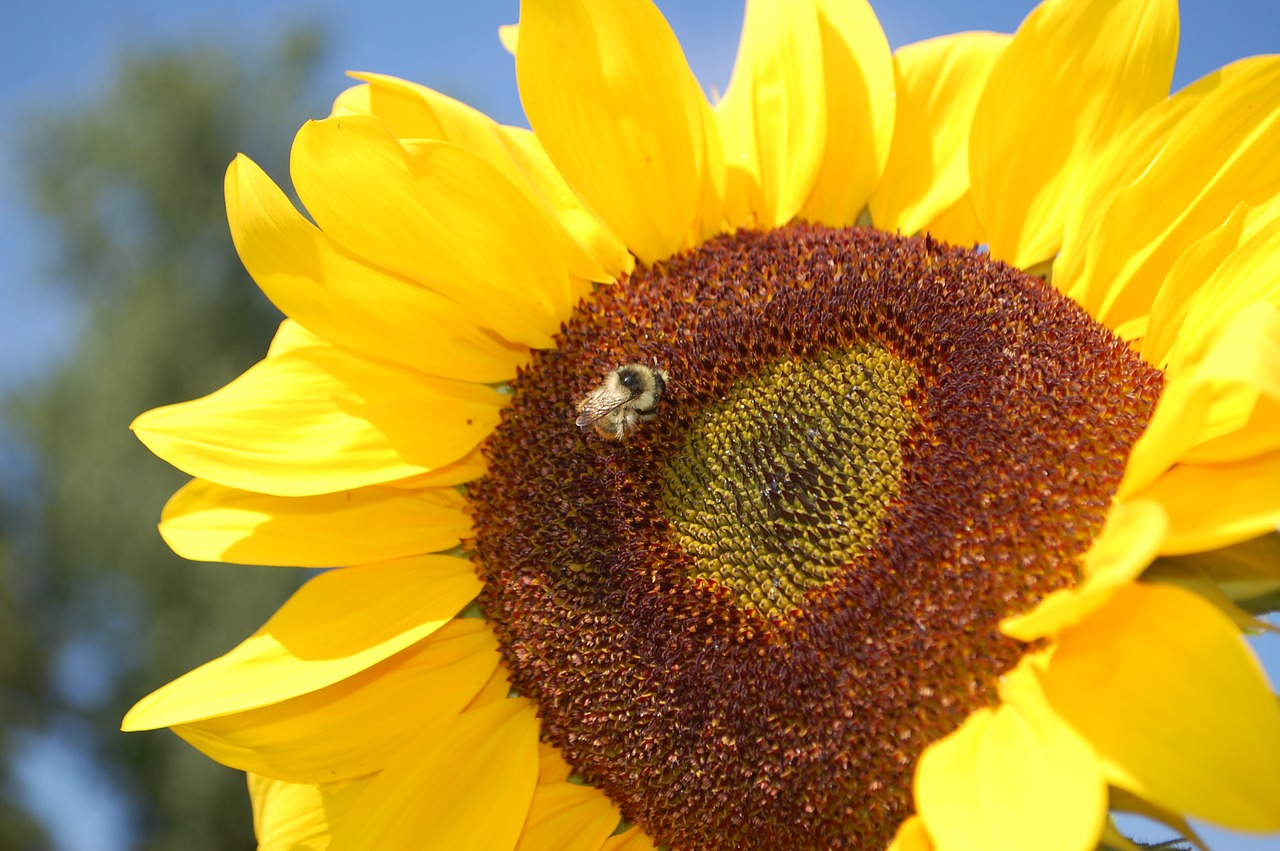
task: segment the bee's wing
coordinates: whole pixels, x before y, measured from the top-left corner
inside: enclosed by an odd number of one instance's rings
[[[577,408],[579,415],[576,420],[576,425],[583,428],[591,426],[605,418],[625,405],[630,399],[620,399],[606,389],[602,388],[594,391],[577,403]]]

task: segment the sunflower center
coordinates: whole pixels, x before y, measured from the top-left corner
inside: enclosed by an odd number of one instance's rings
[[[874,543],[889,500],[898,494],[902,460],[899,442],[916,419],[906,394],[916,383],[915,369],[877,344],[830,352],[814,360],[780,360],[735,384],[724,399],[698,414],[664,472],[663,508],[674,539],[692,561],[690,576],[731,588],[741,607],[778,619],[803,608],[805,594],[834,580],[845,567]]]
[[[1016,664],[1026,648],[998,632],[999,621],[1076,582],[1081,558],[1101,528],[1130,451],[1159,395],[1162,377],[1073,303],[1045,284],[977,253],[871,231],[798,225],[769,232],[738,232],[636,273],[581,305],[552,350],[534,356],[486,449],[489,473],[472,487],[477,559],[486,580],[480,601],[497,634],[516,689],[538,702],[545,737],[655,839],[676,848],[883,849],[912,808],[911,775],[922,748],[955,729],[973,709],[995,703],[998,678]]]

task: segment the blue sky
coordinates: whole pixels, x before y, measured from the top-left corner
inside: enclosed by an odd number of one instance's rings
[[[230,0],[198,3],[181,0],[127,0],[112,3],[4,0],[0,5],[0,143],[0,390],[35,379],[54,362],[76,331],[75,316],[56,295],[39,285],[50,250],[46,232],[23,209],[10,145],[25,108],[41,104],[88,102],[111,77],[113,60],[125,49],[216,39],[239,45],[267,42],[289,22],[316,19],[327,24],[333,38],[322,79],[334,95],[348,85],[345,69],[370,70],[399,75],[453,94],[506,123],[523,124],[511,59],[499,45],[495,29],[518,18],[517,0],[472,0],[466,3],[392,0],[340,3],[335,0]],[[1186,0],[1182,4],[1182,35],[1175,89],[1241,56],[1280,51],[1280,3],[1275,0]],[[76,762],[68,739],[33,751],[42,755],[24,768],[24,782],[50,816],[70,828],[57,834],[62,851],[112,851],[123,846],[123,830],[110,813],[110,801],[94,792],[91,769]],[[884,0],[874,4],[893,47],[932,36],[967,29],[1013,30],[1034,4],[1028,0],[996,0],[967,3],[951,0]],[[737,44],[741,7],[739,0],[659,1],[705,88],[725,90]],[[1220,851],[1278,849],[1280,842],[1226,837],[1214,843]],[[1270,636],[1257,643],[1275,682],[1280,681],[1280,640]],[[292,139],[279,139],[283,151]]]

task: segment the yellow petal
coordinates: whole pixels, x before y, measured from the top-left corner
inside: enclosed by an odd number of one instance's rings
[[[1173,372],[1197,360],[1222,332],[1222,327],[1234,321],[1243,310],[1259,315],[1273,312],[1280,303],[1280,198],[1280,194],[1259,206],[1237,205],[1223,227],[1229,229],[1226,237],[1217,241],[1219,246],[1238,230],[1239,240],[1214,268],[1205,268],[1201,263],[1199,287],[1185,286],[1183,304],[1176,304],[1179,294],[1171,293],[1171,280],[1162,285],[1152,309],[1151,335],[1164,335],[1165,340],[1153,342],[1153,348],[1166,341],[1167,370]],[[1180,270],[1185,253],[1173,269]],[[1143,342],[1144,355],[1153,354]],[[1205,243],[1203,238],[1187,254]]]
[[[918,816],[912,815],[901,824],[892,842],[887,851],[933,851],[934,847],[923,822]]]
[[[869,202],[872,219],[878,228],[892,232],[917,233],[966,195],[969,189],[969,138],[976,105],[997,59],[1010,41],[1010,36],[991,33],[965,33],[933,39],[900,48],[893,56],[897,90],[893,144],[881,181]]]
[[[1054,263],[1053,283],[1084,305],[1097,305],[1112,282],[1093,278],[1085,271],[1090,259],[1109,238],[1107,229],[1098,230],[1112,200],[1135,182],[1160,155],[1170,136],[1198,103],[1257,59],[1241,61],[1217,70],[1175,93],[1171,98],[1156,103],[1115,136],[1078,177],[1076,190],[1068,201],[1063,246]],[[1126,250],[1123,238],[1117,244],[1117,249]]]
[[[1197,561],[1212,563],[1214,554],[1221,551],[1192,556],[1166,557],[1157,560],[1142,576],[1144,582],[1175,586],[1193,592],[1216,607],[1229,618],[1238,630],[1244,634],[1271,632],[1280,634],[1280,628],[1252,615],[1233,600],[1224,589],[1214,582],[1207,571],[1199,569]],[[1269,591],[1280,588],[1280,578],[1271,581]]]
[[[707,159],[704,171],[703,195],[694,229],[694,243],[708,240],[731,228],[726,216],[726,201],[729,179],[725,158],[725,150],[713,108],[704,99],[703,106]]]
[[[536,135],[522,128],[503,126],[503,136],[510,154],[526,175],[530,186],[553,213],[556,221],[587,254],[595,265],[589,266],[570,259],[570,270],[575,276],[590,280],[616,279],[633,271],[635,262],[626,245],[585,207],[555,168]]]
[[[268,706],[173,727],[174,732],[216,761],[237,769],[292,782],[325,782],[355,778],[381,770],[406,741],[424,727],[458,715],[491,676],[499,660],[496,638],[483,620],[469,618],[453,620],[416,645],[328,687]]]
[[[967,192],[954,204],[924,224],[921,229],[935,238],[956,246],[975,247],[986,241],[986,235],[973,206],[971,192]]]
[[[1168,531],[1168,521],[1159,505],[1148,501],[1114,502],[1105,527],[1085,556],[1082,581],[1078,585],[1052,593],[1028,613],[1003,620],[999,626],[1006,635],[1025,642],[1056,634],[1066,627],[1075,624],[1107,602],[1117,589],[1135,580],[1156,557]]]
[[[512,56],[516,55],[518,46],[519,26],[518,24],[499,25],[498,32],[500,41],[503,46]]]
[[[1149,425],[1132,450],[1120,491],[1124,495],[1140,493],[1176,462],[1202,465],[1238,461],[1280,449],[1280,308],[1260,304],[1248,306],[1221,327],[1198,362],[1182,363],[1167,372],[1168,380]],[[1201,494],[1206,501],[1218,498],[1214,494]]]
[[[565,760],[560,750],[556,747],[545,742],[541,742],[539,747],[540,759],[539,784],[560,783],[566,781],[572,772],[572,768]]]
[[[1280,275],[1275,267],[1280,263],[1280,195],[1259,206],[1238,203],[1223,223],[1198,239],[1172,265],[1151,306],[1147,332],[1142,341],[1142,356],[1162,369],[1203,347],[1204,339],[1212,337],[1219,326],[1246,305],[1259,302],[1280,303]]]
[[[344,117],[354,115],[372,115],[377,117],[396,138],[403,141],[413,139],[436,139],[456,142],[464,147],[470,147],[461,141],[449,138],[445,124],[432,108],[431,95],[439,94],[427,87],[390,75],[366,72],[348,71],[347,76],[362,82],[343,91],[336,99],[329,117]],[[465,122],[470,128],[469,138],[481,139],[486,135],[485,128],[496,127],[496,123],[482,113],[444,95],[438,96],[457,106],[460,112],[470,115],[475,120]]]
[[[201,720],[268,705],[320,689],[358,673],[422,639],[444,626],[479,593],[481,584],[470,561],[443,556],[421,556],[415,558],[330,571],[308,581],[258,631],[228,653],[188,673],[139,701],[124,718],[122,730],[150,729]]]
[[[254,827],[258,851],[326,851],[334,828],[370,783],[368,779],[314,785],[291,783],[249,774],[248,784],[254,817]]]
[[[956,732],[927,748],[919,760],[915,783],[917,810],[937,848],[951,851],[986,851],[993,848],[1032,849],[1039,851],[1093,851],[1106,818],[1106,785],[1096,756],[1088,744],[1052,713],[1033,687],[1018,687],[1015,702],[974,712]],[[1020,670],[1019,677],[1032,676]]]
[[[826,98],[826,125],[825,154],[816,181],[799,215],[803,218],[836,226],[850,226],[857,220],[886,165],[894,132],[894,72],[888,42],[871,6],[864,0],[818,0],[817,10]]]
[[[368,262],[426,286],[484,318],[492,328],[511,341],[545,349],[570,308],[567,270],[547,221],[518,188],[476,154],[453,144],[432,140],[399,142],[376,117],[350,115],[309,122],[298,133],[292,150],[291,173],[301,200],[326,235]]]
[[[633,827],[628,830],[607,840],[602,847],[602,851],[654,851],[655,847],[653,840],[649,837],[638,827]]]
[[[302,496],[343,491],[413,476],[453,462],[470,451],[496,427],[506,397],[484,386],[398,369],[325,344],[280,349],[210,396],[145,412],[131,425],[141,441],[157,455],[190,475],[240,489],[284,496]]]
[[[1213,606],[1189,592],[1168,586],[1132,585],[1118,592],[1109,604],[1063,635],[1042,679],[1053,708],[1090,741],[1105,761],[1110,782],[1170,810],[1239,829],[1280,830],[1280,711],[1262,669],[1231,622]]]
[[[360,89],[367,91],[362,111],[379,117],[399,140],[436,139],[454,143],[474,153],[491,166],[495,167],[535,205],[543,212],[571,275],[595,281],[617,273],[616,267],[601,268],[605,260],[626,255],[625,247],[597,220],[589,215],[544,154],[537,158],[511,145],[510,131],[477,110],[429,88],[388,75],[359,73],[351,75],[368,83]]]
[[[278,327],[268,347],[267,357],[271,358],[307,348],[324,347],[330,345],[325,339],[307,329],[292,319],[284,318]]]
[[[486,323],[451,300],[363,262],[337,246],[296,211],[284,194],[256,164],[241,155],[228,168],[225,184],[228,217],[233,238],[245,268],[277,307],[319,336],[369,356],[392,360],[435,375],[487,383],[511,379],[528,358],[527,347],[504,342],[485,327]]]
[[[1099,217],[1090,244],[1085,269],[1069,284],[1071,293],[1100,321],[1112,328],[1149,311],[1156,294],[1179,258],[1205,235],[1222,225],[1241,202],[1255,204],[1270,200],[1280,189],[1280,165],[1273,153],[1280,142],[1280,57],[1267,57],[1237,63],[1240,67],[1213,79],[1214,86],[1204,95],[1195,97],[1140,174],[1116,192]]]
[[[1178,17],[1174,0],[1046,0],[1028,16],[997,63],[976,108],[970,145],[970,168],[975,208],[988,233],[991,255],[1023,269],[1053,257],[1061,245],[1065,211],[1077,186],[1077,175],[1115,134],[1123,130],[1138,114],[1168,94],[1177,47]]]
[[[764,228],[784,225],[801,210],[823,165],[827,134],[827,98],[823,67],[823,41],[814,0],[761,0],[747,5],[739,52],[728,89],[715,110],[730,177],[726,211],[731,225],[755,224]],[[828,16],[828,33],[835,26]]]
[[[392,487],[367,487],[352,491],[304,497],[269,496],[226,487],[197,479],[180,489],[165,506],[160,525],[161,536],[178,555],[191,560],[286,566],[329,567],[372,562],[447,550],[457,545],[471,530],[463,496],[451,488],[417,491]]]
[[[1280,478],[1280,450],[1248,460],[1226,464],[1203,465],[1179,464],[1134,496],[1159,502],[1170,519],[1170,533],[1162,549],[1162,554],[1171,555],[1217,549],[1272,531],[1280,524],[1280,488],[1275,487]]]
[[[428,472],[386,483],[390,487],[420,490],[431,488],[446,488],[472,481],[484,475],[487,471],[487,464],[479,447],[476,447],[456,462],[436,468]]]
[[[513,849],[526,817],[536,784],[538,724],[533,705],[522,699],[514,699],[462,714],[429,728],[405,744],[395,760],[374,779],[334,834],[332,851],[380,851],[429,847],[440,848]]]
[[[698,213],[705,156],[702,95],[676,39],[658,10],[647,0],[616,0],[604,4],[587,0],[527,1],[521,3],[520,46],[516,62],[521,99],[531,126],[561,174],[587,206],[643,260],[653,262],[680,250]]]
[[[487,682],[466,707],[468,711],[486,706],[490,704],[505,700],[512,696],[512,689],[509,672],[505,665],[500,663],[494,671]]]
[[[537,785],[524,828],[514,851],[599,851],[620,822],[620,813],[600,789],[563,782]]]

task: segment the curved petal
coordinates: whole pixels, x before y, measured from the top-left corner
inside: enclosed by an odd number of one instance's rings
[[[1199,272],[1200,286],[1168,280],[1160,287],[1153,307],[1148,335],[1157,338],[1152,340],[1152,349],[1166,341],[1167,371],[1174,372],[1199,359],[1222,332],[1222,327],[1237,319],[1242,311],[1263,315],[1280,305],[1280,198],[1280,193],[1259,206],[1238,205],[1215,235],[1226,229],[1226,238],[1218,240],[1229,244],[1231,235],[1238,239],[1213,267],[1202,266],[1183,275],[1190,278]],[[1169,277],[1180,271],[1189,250],[1179,259]],[[1193,250],[1203,244],[1203,238],[1193,246]],[[1144,356],[1149,351],[1144,339]]]
[[[436,468],[428,472],[386,483],[387,487],[418,490],[454,487],[482,477],[487,471],[487,463],[483,457],[480,447],[476,447],[456,462]]]
[[[817,0],[817,10],[826,92],[826,135],[822,165],[812,189],[799,215],[803,218],[835,226],[854,225],[885,168],[894,132],[894,70],[888,42],[870,4],[863,0]]]
[[[1270,532],[1280,525],[1280,488],[1275,487],[1280,478],[1280,450],[1241,462],[1207,465],[1179,464],[1165,473],[1151,485],[1136,493],[1133,497],[1157,501],[1170,519],[1170,533],[1161,551],[1165,556],[1217,549]]]
[[[506,25],[500,25],[498,29],[499,40],[506,51],[514,57],[517,52],[519,37],[519,24],[508,24]]]
[[[356,778],[381,770],[408,738],[426,726],[457,716],[488,680],[499,660],[496,638],[483,620],[470,618],[452,620],[420,643],[331,686],[260,708],[175,726],[173,731],[214,760],[237,769],[292,782],[326,782]]]
[[[726,216],[726,199],[728,192],[729,177],[725,160],[725,150],[713,108],[704,99],[703,106],[707,159],[704,171],[703,198],[700,207],[699,216],[694,228],[695,242],[706,241],[731,228]]]
[[[302,496],[343,491],[416,475],[452,463],[467,454],[496,427],[506,397],[485,386],[430,376],[392,367],[328,345],[307,345],[278,348],[229,384],[205,397],[140,414],[131,427],[152,452],[185,472],[233,488],[283,496]]]
[[[514,851],[599,851],[618,825],[621,817],[617,808],[600,789],[567,782],[541,784],[536,787],[526,822]]]
[[[429,838],[429,846],[444,849],[455,848],[512,849],[520,834],[536,786],[538,723],[533,705],[519,697],[465,713],[430,727],[404,745],[396,757],[371,783],[335,831],[331,851],[382,851],[400,848],[419,848]]]
[[[293,319],[285,318],[278,327],[268,347],[267,359],[300,350],[317,347],[325,347],[332,345],[323,338],[308,330]]]
[[[357,88],[363,95],[354,109],[380,117],[398,139],[438,139],[462,146],[499,170],[542,211],[553,230],[570,274],[588,280],[600,280],[618,275],[626,249],[599,221],[588,213],[544,154],[535,157],[510,142],[511,128],[503,127],[479,111],[427,87],[387,75],[358,73],[351,75],[367,84]]]
[[[879,185],[869,200],[872,219],[878,229],[914,235],[966,195],[969,190],[969,137],[977,102],[995,64],[1012,37],[1000,34],[976,32],[942,37],[902,47],[893,54],[897,91],[893,144]]]
[[[960,851],[983,851],[994,848],[1036,849],[1040,851],[1090,851],[1095,848],[1107,815],[1106,785],[1098,758],[1088,744],[1050,710],[1034,684],[1015,683],[1012,689],[1008,680],[1002,690],[1007,700],[995,709],[981,709],[971,715],[956,732],[927,748],[919,760],[915,783],[917,811],[938,848]],[[1019,669],[1008,676],[1010,680],[1034,678],[1029,670]]]
[[[1179,332],[1188,317],[1188,311],[1208,282],[1239,247],[1251,208],[1243,203],[1236,206],[1224,222],[1195,241],[1176,260],[1156,292],[1150,306],[1150,313],[1136,316],[1116,330],[1123,339],[1134,341],[1145,360],[1161,369],[1168,370],[1171,351],[1179,341]],[[1183,340],[1182,350],[1187,350],[1186,340]]]
[[[291,157],[291,173],[300,198],[324,234],[369,262],[426,286],[482,317],[507,340],[545,349],[570,310],[568,273],[548,222],[518,188],[476,154],[454,144],[434,140],[398,141],[379,119],[364,115],[347,115],[306,123],[296,136]]]
[[[512,157],[524,171],[530,184],[553,212],[556,220],[593,261],[594,267],[571,262],[570,270],[573,275],[586,280],[601,281],[618,278],[633,271],[636,262],[624,243],[585,207],[555,168],[535,133],[521,128],[503,126],[504,140]]]
[[[516,57],[517,77],[526,116],[553,163],[581,199],[640,259],[650,262],[670,256],[683,246],[699,211],[706,143],[702,125],[704,99],[671,28],[649,0],[617,0],[603,4],[586,0],[522,1],[519,50]]]
[[[927,831],[923,820],[916,815],[912,815],[901,824],[887,851],[933,851],[934,846]]]
[[[986,241],[986,235],[973,206],[971,192],[967,192],[954,204],[927,222],[921,229],[935,238],[957,246],[977,247]]]
[[[1020,641],[1029,642],[1045,636],[1051,636],[1076,623],[1106,603],[1117,589],[1135,580],[1156,557],[1168,532],[1168,521],[1159,505],[1150,501],[1117,502],[1113,505],[1105,527],[1085,556],[1082,583],[1054,592],[1025,614],[1005,619],[999,624],[1003,633]]]
[[[638,827],[633,827],[626,831],[610,838],[602,845],[602,851],[655,851],[656,846],[652,839]]]
[[[1112,328],[1147,313],[1176,261],[1201,238],[1223,224],[1241,202],[1256,204],[1269,200],[1280,191],[1280,163],[1274,153],[1280,142],[1280,56],[1244,60],[1212,80],[1212,86],[1198,88],[1177,122],[1160,141],[1152,159],[1106,203],[1091,234],[1086,266],[1061,284],[1101,322]]]
[[[566,781],[572,773],[572,769],[566,761],[558,748],[543,741],[539,747],[540,755],[539,784],[560,783]]]
[[[322,574],[303,585],[260,629],[230,652],[188,673],[139,701],[125,717],[122,730],[143,730],[192,722],[268,705],[320,689],[363,671],[442,628],[480,592],[481,584],[470,561],[443,556],[423,556],[394,562],[347,568]]]
[[[753,224],[764,228],[785,224],[801,210],[823,165],[827,134],[826,110],[827,99],[823,65],[823,42],[815,0],[761,0],[747,5],[738,57],[725,97],[716,105],[715,112],[730,177],[725,210],[731,226]]]
[[[1110,782],[1166,809],[1239,829],[1280,830],[1280,711],[1261,668],[1232,622],[1211,604],[1186,591],[1168,586],[1132,585],[1118,592],[1109,604],[1063,635],[1042,678],[1053,709],[1090,741],[1104,760]]]
[[[509,672],[505,665],[500,662],[488,681],[474,697],[466,707],[467,711],[480,708],[496,702],[507,700],[513,693]]]
[[[244,266],[274,305],[320,337],[370,357],[388,359],[435,375],[484,383],[509,380],[528,359],[527,347],[506,342],[486,327],[486,323],[451,300],[366,263],[342,249],[297,212],[284,194],[255,163],[241,155],[228,168],[225,183],[227,211],[232,236]]]
[[[166,543],[182,558],[240,564],[309,567],[337,567],[449,550],[472,531],[463,496],[453,489],[413,490],[391,487],[376,487],[305,497],[277,497],[234,489],[197,479],[180,489],[165,505],[159,530]]]
[[[1094,281],[1085,274],[1090,254],[1098,249],[1098,242],[1107,236],[1098,230],[1102,217],[1115,197],[1140,178],[1145,170],[1158,158],[1169,137],[1202,99],[1255,62],[1256,58],[1239,61],[1205,76],[1175,93],[1167,100],[1156,103],[1115,136],[1105,148],[1078,177],[1077,187],[1067,206],[1062,249],[1054,263],[1052,280],[1056,286],[1083,304],[1093,303],[1101,297],[1092,291],[1096,288],[1104,290],[1110,282],[1101,280]]]
[[[290,783],[249,773],[248,788],[254,816],[254,827],[258,851],[323,851],[328,845],[333,830],[371,781],[367,779],[313,785]]]
[[[454,143],[480,156],[515,182],[521,176],[518,170],[512,169],[501,139],[501,126],[483,113],[457,100],[427,87],[389,75],[366,72],[349,72],[350,76],[363,82],[365,106],[362,111],[380,118],[397,139],[435,139]]]
[[[1168,95],[1177,48],[1178,18],[1175,0],[1047,0],[1028,15],[994,69],[975,111],[969,161],[975,208],[987,232],[992,256],[1024,269],[1051,258],[1061,246],[1066,208],[1077,184],[1077,173],[1118,133],[1146,108]]]
[[[1237,461],[1280,449],[1280,308],[1258,303],[1242,310],[1220,329],[1200,360],[1168,371],[1168,381],[1145,432],[1134,445],[1120,490],[1121,496],[1139,493],[1177,463],[1204,465]],[[1207,501],[1217,500],[1217,494],[1200,494]]]
[[[1219,609],[1235,626],[1243,634],[1272,632],[1280,635],[1280,627],[1253,616],[1247,609],[1236,603],[1226,590],[1209,577],[1213,574],[1198,568],[1197,561],[1212,563],[1218,553],[1229,553],[1234,547],[1203,554],[1163,557],[1151,566],[1143,575],[1143,581],[1155,584],[1170,585],[1181,588],[1196,594]],[[1270,581],[1270,588],[1264,590],[1273,592],[1280,588],[1280,577]],[[1280,563],[1275,563],[1273,567],[1280,568]]]

